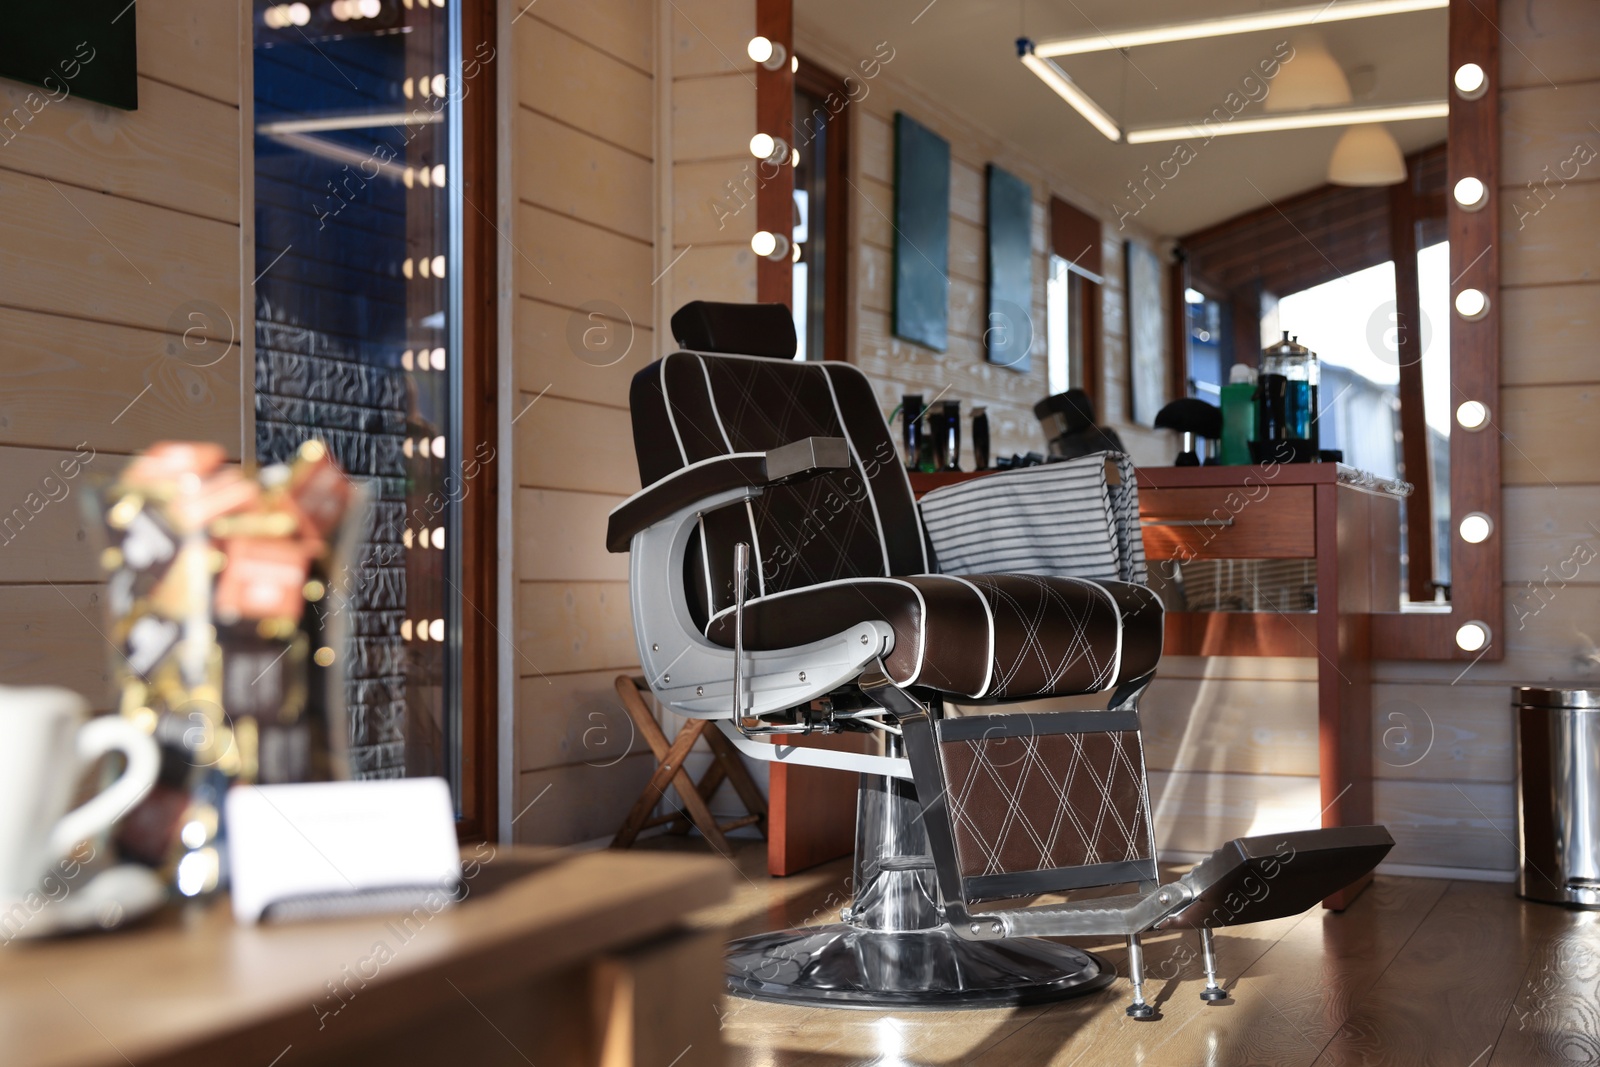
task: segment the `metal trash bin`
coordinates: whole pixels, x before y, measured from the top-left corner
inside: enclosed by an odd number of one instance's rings
[[[1531,899],[1600,909],[1600,691],[1518,687],[1515,691],[1515,727],[1518,797],[1519,895]]]

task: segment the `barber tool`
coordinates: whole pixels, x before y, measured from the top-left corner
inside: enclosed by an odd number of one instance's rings
[[[933,451],[933,471],[959,471],[960,433],[960,400],[943,400],[931,405],[927,417],[928,429]]]
[[[920,465],[924,407],[922,394],[905,394],[902,401],[901,412],[906,465],[909,470],[918,470]]]
[[[1182,435],[1181,451],[1174,462],[1175,466],[1199,466],[1202,460],[1197,447],[1199,440],[1207,441],[1205,461],[1214,465],[1217,461],[1217,441],[1222,437],[1224,428],[1222,411],[1216,406],[1197,398],[1182,398],[1166,404],[1158,413],[1154,421],[1155,428],[1179,431]]]
[[[1249,445],[1254,462],[1315,462],[1318,451],[1317,408],[1320,365],[1315,353],[1284,331],[1281,340],[1263,350],[1255,397],[1257,414],[1256,434]]]
[[[221,802],[234,782],[299,782],[347,777],[343,699],[344,622],[332,592],[336,576],[349,584],[349,567],[338,565],[352,546],[365,500],[318,440],[303,443],[291,463],[246,471],[226,464],[222,447],[207,443],[160,442],[132,460],[116,482],[94,493],[109,541],[101,559],[108,572],[109,636],[121,654],[115,665],[121,688],[121,720],[160,749],[153,786],[123,822],[117,841],[124,855],[161,872],[185,896],[199,896],[219,888],[226,870]]]

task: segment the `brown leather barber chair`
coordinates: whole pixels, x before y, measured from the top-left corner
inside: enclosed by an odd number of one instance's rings
[[[838,923],[743,938],[729,945],[729,991],[762,999],[841,1006],[972,1007],[1054,1000],[1104,988],[1116,973],[1097,955],[1042,937],[1126,936],[1135,1018],[1156,1016],[1143,996],[1142,933],[1176,928],[1197,930],[1207,975],[1204,999],[1220,1000],[1211,930],[1301,912],[1370,871],[1393,844],[1382,826],[1324,829],[1233,840],[1184,875],[1163,883],[1158,868],[1137,706],[1162,654],[1163,610],[1156,596],[1140,584],[1062,576],[937,573],[907,478],[868,380],[851,364],[796,361],[793,323],[784,307],[690,304],[672,318],[680,350],[638,373],[630,397],[642,490],[611,512],[606,547],[631,553],[632,610],[643,673],[659,700],[681,715],[711,719],[740,751],[753,758],[832,767],[860,774],[853,902]],[[945,716],[946,700],[968,706],[1106,693],[1105,711]],[[869,730],[884,739],[880,755],[783,745],[784,734]],[[1019,897],[1123,885],[1127,892],[1044,906],[1015,906]]]

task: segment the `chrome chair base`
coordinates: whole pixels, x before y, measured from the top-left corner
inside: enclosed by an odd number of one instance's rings
[[[935,1009],[983,1008],[1043,1003],[1084,995],[1106,988],[1116,977],[1116,970],[1098,955],[1040,938],[1014,938],[984,942],[964,941],[947,926],[909,931],[883,931],[836,923],[745,937],[729,943],[726,961],[729,994],[752,999],[801,1005],[850,1008]]]

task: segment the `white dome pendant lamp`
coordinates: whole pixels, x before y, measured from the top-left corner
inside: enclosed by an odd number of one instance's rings
[[[1346,129],[1335,146],[1329,161],[1327,178],[1330,183],[1345,186],[1379,186],[1396,184],[1406,179],[1406,164],[1398,144],[1382,123],[1354,125]]]

